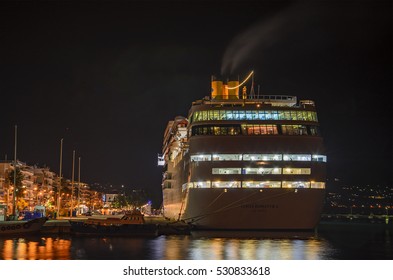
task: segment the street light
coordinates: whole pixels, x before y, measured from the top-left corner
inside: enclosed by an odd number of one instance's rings
[[[61,187],[62,171],[62,158],[63,142],[63,138],[61,139],[60,152],[60,165],[59,178],[58,195],[57,212],[57,217],[60,217],[60,209],[61,199],[60,195],[61,191]]]

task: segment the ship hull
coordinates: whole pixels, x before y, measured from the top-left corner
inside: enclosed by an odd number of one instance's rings
[[[47,220],[46,216],[40,218],[36,218],[31,220],[15,221],[8,221],[0,222],[0,236],[7,235],[13,235],[26,234],[39,233],[42,228]]]
[[[319,220],[323,205],[325,191],[320,189],[226,189],[189,189],[185,202],[181,207],[185,207],[182,212],[181,219],[199,229],[221,229],[244,230],[307,230],[315,228]]]

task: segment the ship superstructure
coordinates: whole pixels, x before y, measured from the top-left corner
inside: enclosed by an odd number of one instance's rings
[[[310,100],[297,100],[296,96],[278,95],[263,95],[255,94],[253,88],[248,92],[244,85],[252,73],[244,82],[230,81],[226,83],[212,79],[212,89],[211,96],[193,102],[187,117],[178,117],[168,123],[164,136],[162,156],[164,168],[162,185],[163,195],[164,215],[170,219],[183,220],[199,228],[218,229],[310,229],[315,227],[319,220],[325,195],[326,157],[314,102]]]

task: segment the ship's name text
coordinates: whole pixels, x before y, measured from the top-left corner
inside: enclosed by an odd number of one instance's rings
[[[278,208],[278,205],[276,204],[243,204],[239,207],[249,209],[274,209]]]

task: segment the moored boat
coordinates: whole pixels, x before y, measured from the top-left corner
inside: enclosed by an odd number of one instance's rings
[[[40,231],[47,220],[47,218],[45,217],[42,217],[33,219],[29,220],[13,221],[8,221],[0,222],[0,236],[5,235],[10,235],[29,234],[36,233],[40,232]]]
[[[158,235],[158,226],[155,224],[146,224],[144,219],[143,214],[136,210],[125,214],[120,218],[105,218],[101,219],[97,218],[90,218],[86,220],[70,220],[71,230],[71,234],[82,235],[88,235],[111,236],[145,236],[154,237]]]

